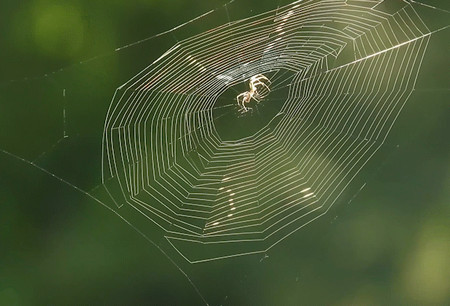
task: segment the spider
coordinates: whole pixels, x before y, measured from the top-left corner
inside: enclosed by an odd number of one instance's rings
[[[258,103],[267,96],[270,92],[269,86],[271,82],[268,78],[261,74],[259,74],[250,78],[249,84],[250,90],[240,94],[236,97],[238,105],[241,107],[241,112],[246,112],[252,108],[244,106],[247,104],[253,99]]]

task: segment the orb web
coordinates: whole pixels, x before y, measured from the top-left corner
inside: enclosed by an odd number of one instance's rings
[[[413,89],[424,53],[431,33],[409,2],[401,2],[395,8],[384,6],[384,1],[323,0],[297,2],[253,17],[231,22],[179,42],[154,62],[116,90],[105,121],[103,141],[103,183],[119,208],[142,216],[159,228],[152,235],[163,237],[189,262],[194,263],[266,251],[294,232],[326,213],[340,197],[349,184],[380,148]],[[240,115],[236,97],[252,76],[263,74],[271,79],[271,91],[267,99],[256,104],[249,115]],[[252,129],[251,120],[259,120],[259,125]]]

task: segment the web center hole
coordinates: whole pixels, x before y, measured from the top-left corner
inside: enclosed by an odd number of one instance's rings
[[[291,71],[281,69],[270,73],[258,74],[235,85],[230,87],[221,95],[217,99],[213,109],[214,124],[219,135],[223,141],[238,140],[253,135],[266,126],[280,111],[289,94],[291,80],[294,75]]]

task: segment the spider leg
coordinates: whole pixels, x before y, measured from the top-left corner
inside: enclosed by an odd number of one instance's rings
[[[239,94],[236,99],[237,99],[237,102],[243,112],[247,111],[247,106],[246,108],[245,103],[249,103],[246,101],[248,98],[247,99],[249,92],[245,92],[240,94]]]
[[[258,81],[259,82],[255,82],[254,85],[256,86],[260,86],[265,87],[269,92],[270,90],[270,89],[267,84],[266,84],[262,82]]]
[[[261,93],[261,90],[259,90],[255,91],[255,96],[256,94],[258,98],[262,99],[267,96],[270,92],[270,89],[266,86],[265,85],[265,84],[259,86],[260,88],[261,89],[265,89],[263,90],[262,91]]]
[[[264,81],[269,83],[270,85],[271,83],[271,82],[268,78],[263,75],[259,74],[261,75],[257,75],[254,80],[253,78],[254,83],[255,82],[263,82],[260,80],[264,80]]]
[[[258,103],[261,102],[261,96],[260,95],[256,93],[257,94],[253,95],[253,99]]]
[[[240,93],[242,94],[239,94],[236,98],[238,106],[240,106],[242,109],[243,105],[243,102],[244,98],[242,97],[246,94],[244,93]]]

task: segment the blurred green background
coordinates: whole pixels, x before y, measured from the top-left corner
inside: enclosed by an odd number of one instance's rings
[[[192,266],[180,264],[211,305],[309,305],[447,304],[450,298],[449,225],[450,180],[449,171],[448,45],[449,30],[432,35],[415,91],[397,122],[377,166],[362,173],[366,187],[355,196],[351,195],[326,216],[291,236],[268,253],[268,257],[254,256]],[[216,26],[277,7],[277,1],[236,0],[225,10],[222,6],[227,1],[137,0],[120,1],[78,0],[59,1],[37,0],[33,1],[3,1],[0,5],[0,149],[31,161],[80,188],[90,191],[100,183],[101,139],[105,115],[115,89],[152,62],[178,41]],[[164,255],[115,215],[82,193],[29,164],[0,151],[0,305],[69,304],[119,304],[198,305],[203,302],[188,281]],[[149,39],[119,51],[115,49],[163,32],[210,10],[217,10],[210,15],[176,31]],[[448,23],[448,13],[420,7],[423,19]],[[448,10],[450,6],[439,1],[422,1]]]

